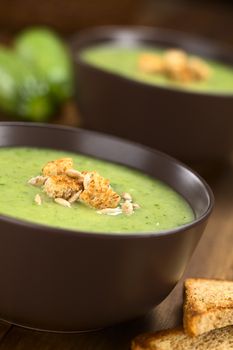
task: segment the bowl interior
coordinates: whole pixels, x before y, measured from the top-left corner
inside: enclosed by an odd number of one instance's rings
[[[116,45],[131,47],[148,45],[151,46],[158,46],[162,48],[171,48],[176,47],[185,50],[191,54],[194,54],[211,59],[217,60],[227,64],[233,65],[233,52],[231,48],[226,45],[222,45],[214,41],[200,38],[188,34],[173,30],[161,29],[146,27],[131,27],[108,26],[104,27],[99,27],[84,31],[70,42],[73,50],[74,56],[77,61],[81,61],[83,62],[80,56],[81,51],[89,46],[106,43]]]
[[[187,167],[181,163],[165,154],[131,142],[124,141],[115,137],[109,136],[99,133],[83,130],[65,127],[51,126],[41,124],[19,123],[0,123],[0,147],[13,146],[27,146],[43,148],[50,148],[69,151],[76,152],[124,165],[141,171],[166,183],[183,196],[191,206],[195,214],[196,220],[193,222],[204,219],[211,211],[213,204],[213,196],[209,187],[200,177]]]

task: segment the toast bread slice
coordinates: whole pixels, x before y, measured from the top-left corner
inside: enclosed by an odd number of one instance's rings
[[[184,285],[185,287],[184,306],[183,321],[184,329],[187,334],[191,336],[196,336],[217,328],[221,328],[229,325],[233,325],[233,281],[210,279],[203,279],[191,278],[186,280]]]
[[[184,332],[182,328],[177,328],[158,332],[154,333],[149,333],[140,335],[132,341],[131,350],[233,350],[233,326],[229,326],[227,327],[213,330],[207,333],[205,333],[196,337],[190,337]]]

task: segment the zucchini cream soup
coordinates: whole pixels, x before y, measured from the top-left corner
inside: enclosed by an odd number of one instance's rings
[[[188,223],[194,219],[193,211],[185,200],[177,193],[168,186],[161,182],[138,171],[119,165],[78,154],[48,149],[44,149],[17,147],[0,148],[0,214],[44,225],[69,229],[96,232],[113,232],[117,233],[161,231],[179,226]]]
[[[222,93],[233,94],[233,67],[214,60],[206,59],[191,55],[184,51],[179,49],[163,49],[150,46],[140,47],[136,46],[130,47],[126,47],[118,45],[104,44],[100,44],[84,49],[81,53],[81,57],[84,62],[113,73],[135,80],[150,84],[181,89],[187,89],[195,91],[213,93]]]

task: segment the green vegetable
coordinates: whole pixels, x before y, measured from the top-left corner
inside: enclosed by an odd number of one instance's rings
[[[12,51],[3,47],[0,47],[0,108],[6,112],[19,116],[20,118],[35,121],[46,121],[53,111],[53,105],[49,98],[48,94],[49,88],[48,84],[19,57]]]
[[[15,48],[17,53],[31,65],[35,66],[41,76],[49,83],[52,95],[57,102],[63,101],[72,96],[73,92],[73,69],[69,53],[63,42],[54,33],[47,29],[43,28],[34,28],[25,31],[19,36],[17,38],[15,42]]]

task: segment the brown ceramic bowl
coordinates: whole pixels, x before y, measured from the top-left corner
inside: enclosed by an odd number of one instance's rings
[[[171,157],[157,151],[112,137],[88,131],[64,127],[18,123],[0,123],[0,147],[9,146],[21,146],[44,147],[78,152],[129,166],[142,171],[165,182],[181,194],[190,204],[195,214],[195,220],[189,224],[167,231],[156,233],[108,234],[84,232],[53,228],[11,218],[0,215],[0,273],[1,277],[0,300],[0,318],[16,324],[39,329],[59,331],[83,331],[107,326],[134,318],[146,313],[163,300],[170,292],[181,277],[188,262],[202,234],[213,206],[213,195],[207,184],[191,170]]]
[[[212,42],[195,38],[189,35],[174,31],[141,27],[101,27],[85,31],[74,38],[72,42],[72,48],[75,62],[77,87],[77,98],[83,117],[83,127],[124,137],[161,150],[192,164],[218,161],[228,156],[233,149],[233,92],[229,94],[205,93],[158,86],[132,80],[90,65],[82,60],[80,53],[83,49],[101,43],[136,45],[145,45],[158,46],[166,48],[175,47],[186,50],[191,53],[218,60],[233,66],[233,52],[226,48]]]

